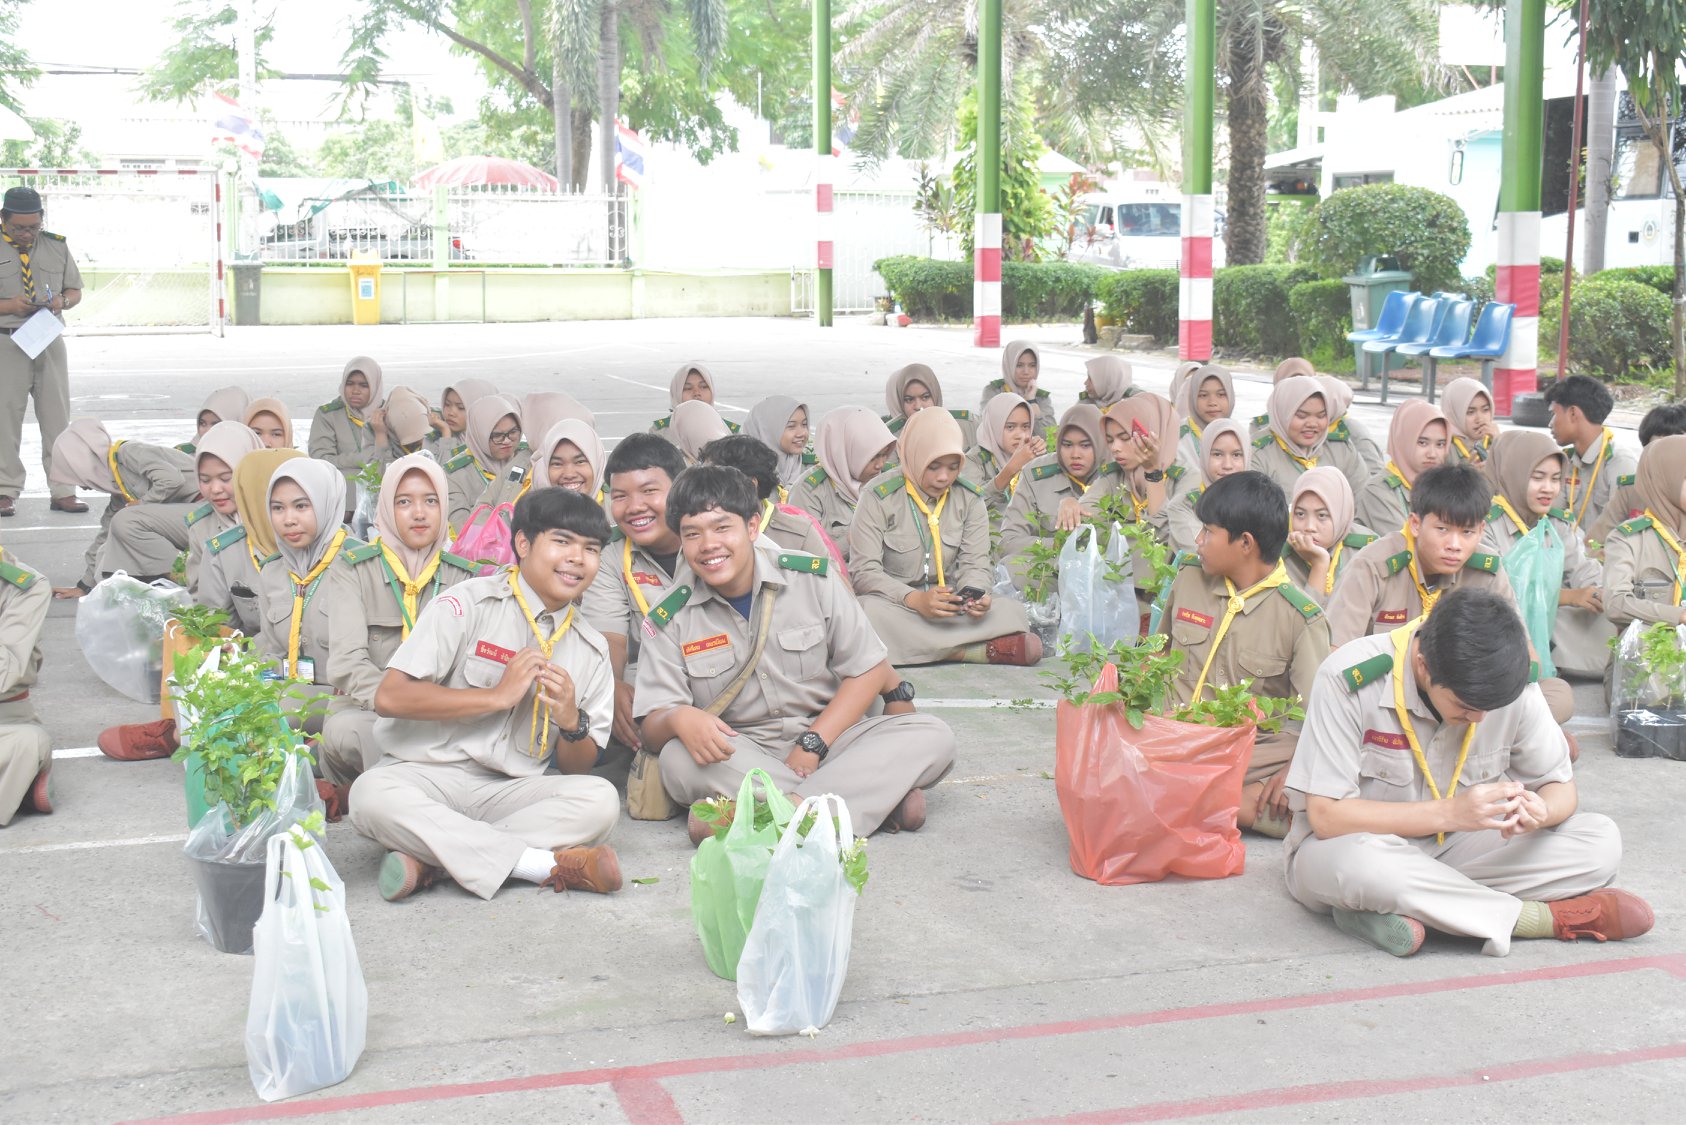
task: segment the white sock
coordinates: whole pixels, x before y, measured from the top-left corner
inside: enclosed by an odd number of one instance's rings
[[[539,884],[548,879],[555,865],[554,854],[550,851],[541,849],[527,848],[510,873],[511,878]]]

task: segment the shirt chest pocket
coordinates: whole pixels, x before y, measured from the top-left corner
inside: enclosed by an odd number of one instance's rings
[[[0,298],[21,295],[22,289],[21,266],[14,257],[0,258]]]
[[[896,518],[886,526],[883,539],[884,559],[884,569],[891,577],[910,582],[923,578],[928,568],[928,553],[918,529],[910,518]]]
[[[1256,643],[1241,646],[1238,652],[1238,662],[1249,678],[1258,681],[1278,679],[1286,675],[1288,668],[1288,658],[1286,654]]]
[[[708,681],[720,680],[732,672],[737,663],[734,648],[729,644],[710,644],[705,640],[690,643],[699,646],[697,650],[683,654],[683,662],[687,677],[693,680]]]
[[[817,679],[825,675],[828,653],[825,628],[821,623],[783,630],[776,636],[776,645],[784,655],[783,664],[788,674],[793,668],[796,677],[805,680]]]
[[[1367,744],[1361,748],[1360,762],[1361,794],[1367,789],[1374,792],[1369,783],[1377,783],[1398,789],[1408,786],[1412,778],[1413,764],[1408,750],[1391,750]],[[1403,799],[1391,794],[1388,799]]]
[[[1202,616],[1187,610],[1180,610],[1172,622],[1170,631],[1175,647],[1186,650],[1190,649],[1203,648],[1211,635],[1212,625],[1209,619],[1203,624],[1197,620],[1191,620],[1190,616]]]
[[[1501,780],[1506,777],[1510,757],[1503,747],[1496,746],[1486,749],[1472,748],[1459,780],[1459,788],[1466,788],[1473,785]]]
[[[480,688],[490,688],[496,686],[501,680],[507,666],[491,658],[472,653],[465,662],[463,668],[463,679],[469,687]]]

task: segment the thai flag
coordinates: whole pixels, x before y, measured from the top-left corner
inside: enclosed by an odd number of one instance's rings
[[[833,131],[833,156],[840,157],[846,152],[858,130],[860,115],[858,109],[849,110],[845,96],[833,90],[833,104],[840,112],[839,119]]]
[[[228,142],[235,145],[241,152],[254,158],[261,158],[265,148],[265,137],[257,120],[245,112],[234,99],[220,93],[213,93],[210,110],[213,129],[212,143]]]
[[[616,121],[616,179],[634,189],[640,188],[644,179],[646,150],[642,138],[622,122]]]

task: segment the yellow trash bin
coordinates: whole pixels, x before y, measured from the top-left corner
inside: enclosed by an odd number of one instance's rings
[[[378,252],[371,250],[353,250],[350,257],[349,267],[352,295],[353,324],[374,325],[381,323],[381,284],[380,275],[383,267]]]

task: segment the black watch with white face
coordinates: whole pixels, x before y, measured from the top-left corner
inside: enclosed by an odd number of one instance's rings
[[[886,704],[902,702],[910,702],[914,699],[916,694],[914,686],[910,681],[902,680],[895,689],[888,692],[881,693],[881,699]]]
[[[591,724],[590,716],[581,707],[578,711],[578,726],[572,730],[560,730],[560,735],[563,740],[573,743],[583,741],[589,736]]]
[[[827,742],[815,732],[811,730],[802,734],[797,741],[800,748],[805,751],[814,754],[823,762],[829,750]]]

